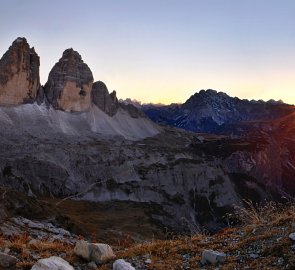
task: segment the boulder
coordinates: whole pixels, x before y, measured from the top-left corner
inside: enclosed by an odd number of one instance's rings
[[[87,265],[88,268],[91,269],[97,269],[97,267],[96,263],[92,261],[93,262],[89,262]]]
[[[113,264],[113,270],[135,270],[135,269],[131,264],[127,262],[122,259],[118,259],[120,260],[116,260]]]
[[[293,241],[295,241],[295,233],[291,233],[290,235],[289,233],[289,238]]]
[[[50,72],[47,82],[44,87],[44,92],[49,103],[55,108],[69,112],[74,111],[78,112],[87,110],[91,104],[91,92],[93,81],[93,76],[91,70],[83,61],[79,53],[75,51],[71,48],[64,51],[62,58],[54,66]]]
[[[112,249],[109,245],[100,243],[87,243],[89,242],[82,240],[76,241],[76,245],[74,250],[75,254],[90,262],[92,261],[98,264],[101,264],[111,259],[115,258],[115,254],[114,254]]]
[[[38,90],[39,92],[40,86],[39,70],[40,62],[39,57],[33,48],[30,47],[25,38],[17,38],[12,44],[8,50],[3,56],[0,61],[0,105],[17,105],[25,103],[30,103],[35,101]]]
[[[225,253],[220,252],[212,250],[205,250],[202,252],[202,256],[201,263],[204,264],[210,263],[211,264],[223,263],[225,261],[226,255]]]
[[[86,241],[82,240],[78,240],[80,241],[77,241],[74,249],[74,253],[78,256],[83,258],[84,259],[88,261],[92,261],[90,259],[90,253],[89,246],[90,244]]]
[[[61,258],[60,257],[52,256],[52,257],[44,259],[40,259],[31,269],[32,270],[74,270],[74,269],[68,262]]]
[[[9,255],[5,253],[0,252],[0,269],[12,269],[16,266],[17,260],[17,258],[13,256]]]
[[[122,259],[120,259],[116,260],[113,264],[113,270],[135,270],[135,268],[129,263]]]
[[[97,107],[107,114],[111,116],[112,116],[117,112],[119,105],[118,100],[116,96],[116,91],[113,91],[110,95],[106,85],[102,82],[98,81],[93,84],[91,93],[92,101]]]

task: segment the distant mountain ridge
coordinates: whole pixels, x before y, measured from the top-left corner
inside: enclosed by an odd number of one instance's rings
[[[248,100],[231,97],[225,93],[216,91],[211,89],[206,90],[201,90],[193,95],[183,104],[174,104],[163,106],[159,106],[150,104],[141,106],[142,111],[152,120],[157,123],[173,126],[196,132],[222,132],[229,125],[235,124],[244,121],[271,120],[288,114],[294,110],[293,107],[280,101],[271,100],[266,102],[262,101]]]

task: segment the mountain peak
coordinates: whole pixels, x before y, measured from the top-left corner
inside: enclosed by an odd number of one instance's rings
[[[177,107],[171,105],[159,107],[154,106],[144,107],[142,109],[153,121],[183,128],[191,131],[206,132],[218,132],[227,125],[229,125],[243,121],[271,119],[282,116],[290,111],[290,106],[279,101],[271,100],[267,102],[262,101],[256,101],[244,99],[243,100],[236,97],[231,97],[225,93],[210,89],[205,90],[201,90],[193,95],[183,104]]]
[[[84,111],[91,107],[91,92],[93,80],[93,76],[91,71],[87,64],[84,63],[80,54],[71,48],[64,51],[62,57],[54,66],[50,72],[47,83],[46,83],[44,88],[46,96],[50,104],[56,109],[60,109],[66,111]]]
[[[223,96],[230,97],[227,94],[221,91],[218,91],[213,89],[209,89],[205,90],[204,89],[200,90],[201,91],[195,93],[193,96]]]
[[[39,57],[33,48],[30,47],[26,39],[18,37],[12,44],[7,51],[0,60],[0,104],[7,105],[16,105],[24,103],[33,101],[36,97],[38,91],[40,87],[39,72],[39,68],[40,62]]]
[[[13,45],[23,43],[28,44],[27,39],[23,37],[18,37],[18,38],[14,40]]]
[[[68,48],[70,49],[67,49],[64,51],[61,59],[72,59],[76,61],[80,61],[83,62],[81,55],[76,51],[72,48]]]
[[[117,112],[118,108],[118,101],[116,95],[116,91],[113,91],[110,95],[108,89],[104,82],[100,81],[98,81],[93,84],[92,91],[91,96],[92,94],[92,102],[99,108],[107,114],[111,116],[112,116]]]

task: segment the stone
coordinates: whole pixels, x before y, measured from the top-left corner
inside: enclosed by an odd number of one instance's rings
[[[120,259],[116,260],[113,264],[113,270],[135,270],[135,268],[129,263],[122,259]]]
[[[38,262],[30,269],[33,270],[70,270],[74,270],[74,269],[68,262],[61,258],[59,257],[54,256],[47,258],[38,260]]]
[[[14,267],[15,267],[15,266],[17,262],[17,258],[13,256],[9,255],[5,253],[0,252],[0,269],[2,268],[6,269],[4,268],[10,268],[10,269]]]
[[[31,246],[35,247],[39,245],[40,243],[40,241],[36,239],[31,239],[28,243],[29,246]]]
[[[115,258],[115,254],[114,254],[112,249],[109,245],[105,244],[97,243],[99,244],[91,244],[89,245],[91,257],[90,255],[90,259],[99,264],[103,263],[111,259]]]
[[[259,255],[254,253],[252,253],[248,256],[250,256],[250,258],[255,259],[259,258]]]
[[[50,72],[47,83],[45,84],[44,89],[45,95],[49,103],[53,108],[63,110],[69,112],[77,112],[84,111],[90,108],[91,102],[91,92],[93,81],[93,76],[91,70],[83,61],[79,53],[75,51],[71,48],[64,51],[62,58],[54,66]]]
[[[25,103],[33,103],[40,88],[40,84],[39,71],[40,62],[39,57],[35,51],[34,48],[30,48],[29,44],[25,38],[17,38],[12,44],[8,50],[3,56],[0,61],[0,105],[17,105]]]
[[[90,262],[92,261],[98,264],[101,264],[111,259],[115,258],[115,254],[114,254],[112,249],[109,245],[100,243],[87,243],[89,242],[83,240],[79,240],[78,242],[77,240],[74,250],[75,254]]]
[[[283,257],[279,257],[277,262],[279,266],[280,265],[283,265],[285,261]]]
[[[290,235],[289,233],[289,238],[293,241],[295,241],[295,233],[291,233]]]
[[[204,264],[210,263],[211,264],[223,263],[225,261],[226,255],[225,253],[212,250],[205,250],[202,252],[202,256],[201,263]]]
[[[89,244],[88,242],[83,240],[79,240],[78,242],[77,240],[74,250],[75,254],[79,256],[88,261],[90,261],[90,257]]]
[[[113,91],[110,95],[106,85],[102,82],[98,81],[93,84],[92,89],[91,95],[93,104],[94,104],[100,109],[107,114],[111,116],[113,116],[117,111],[119,107],[119,105],[118,100],[116,95],[116,91]]]
[[[92,269],[96,269],[97,267],[96,263],[92,261],[93,262],[88,263],[87,267],[88,265],[88,268]]]

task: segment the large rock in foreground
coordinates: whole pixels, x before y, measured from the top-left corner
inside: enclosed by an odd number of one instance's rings
[[[17,259],[13,256],[0,252],[0,269],[14,269],[16,265],[17,261]]]
[[[48,80],[44,87],[45,94],[49,102],[55,109],[59,109],[70,112],[73,111],[84,111],[91,107],[91,92],[93,81],[93,76],[91,71],[87,65],[83,61],[79,53],[71,49],[65,50],[61,59],[54,66],[49,75]]]
[[[32,102],[36,99],[37,93],[40,88],[39,69],[40,62],[39,57],[33,48],[30,47],[25,38],[17,38],[13,43],[8,50],[3,56],[0,61],[0,105],[18,105],[23,103]]]
[[[40,259],[31,269],[32,270],[74,270],[74,269],[68,262],[61,258],[60,257],[52,256],[52,257],[44,259]]]
[[[115,258],[115,254],[114,254],[112,249],[109,245],[105,244],[97,243],[96,244],[92,243],[88,243],[87,241],[81,240],[77,242],[74,250],[75,254],[90,262],[91,261],[95,262],[96,263],[101,264],[110,260],[114,258]]]

